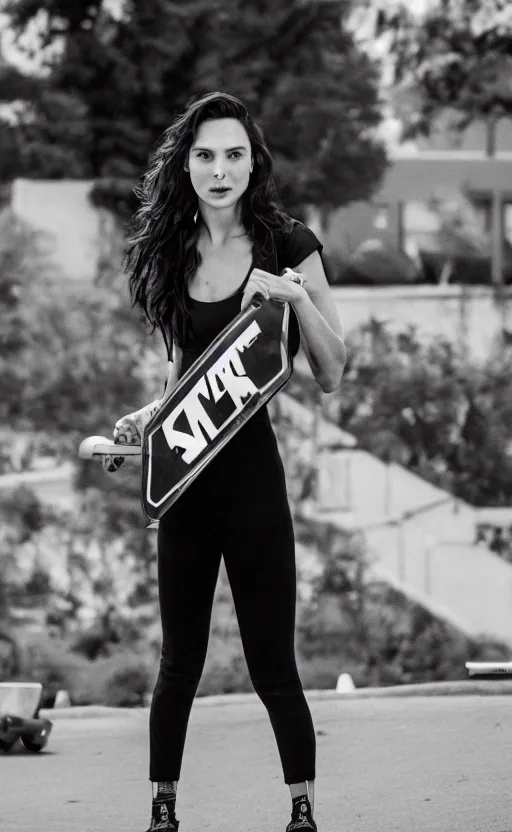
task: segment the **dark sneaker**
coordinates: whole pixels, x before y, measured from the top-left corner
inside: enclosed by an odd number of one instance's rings
[[[290,822],[286,828],[286,832],[317,832],[317,826],[312,816],[310,803],[307,796],[302,796],[293,800],[293,805]]]
[[[168,804],[165,801],[159,802],[154,801],[153,804],[151,824],[147,832],[178,832],[179,824],[174,812],[169,810]]]

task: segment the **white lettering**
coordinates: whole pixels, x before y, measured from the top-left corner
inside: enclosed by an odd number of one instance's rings
[[[216,402],[226,393],[230,396],[238,413],[245,403],[241,400],[258,393],[258,389],[245,372],[240,354],[252,344],[262,331],[254,320],[250,325],[236,340],[216,362],[206,375],[197,382],[177,408],[172,411],[162,424],[162,429],[170,449],[178,447],[184,450],[182,459],[190,465],[209,444],[200,428],[202,427],[211,441],[216,437],[219,432],[206,412],[198,397],[200,395],[210,399],[206,378],[210,385],[214,402]],[[175,421],[183,414],[187,418],[192,434],[174,429]]]
[[[184,449],[183,459],[187,464],[191,463],[208,444],[201,429],[203,427],[211,440],[218,434],[218,430],[214,425],[198,398],[199,393],[209,398],[206,379],[202,378],[197,382],[177,408],[172,411],[162,425],[162,429],[170,448],[180,447]],[[175,422],[181,414],[185,415],[189,423],[192,434],[177,431],[174,427]]]
[[[225,392],[229,394],[238,410],[242,408],[245,403],[241,400],[259,392],[252,381],[245,373],[240,354],[251,345],[261,332],[260,326],[254,320],[249,327],[242,333],[225,354],[221,356],[208,372],[207,376],[216,402]],[[224,389],[220,389],[222,384]]]

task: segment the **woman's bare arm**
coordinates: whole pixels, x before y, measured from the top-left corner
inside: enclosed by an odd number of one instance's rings
[[[168,362],[168,374],[166,379],[164,392],[160,400],[160,407],[168,399],[177,385],[182,362],[182,352],[176,342],[173,342],[173,360]]]
[[[182,351],[175,342],[173,348],[173,360],[168,362],[168,373],[162,396],[139,410],[124,416],[116,422],[114,430],[114,441],[119,441],[128,444],[141,442],[144,429],[149,422],[170,396],[177,385],[182,361]]]

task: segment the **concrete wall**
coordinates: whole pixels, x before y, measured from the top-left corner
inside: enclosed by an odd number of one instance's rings
[[[96,277],[99,261],[104,244],[104,213],[95,209],[89,202],[89,195],[93,184],[91,181],[63,180],[54,181],[17,179],[12,186],[11,207],[17,217],[31,226],[40,236],[40,248],[67,280],[91,281]]]
[[[404,329],[412,325],[417,326],[419,335],[444,337],[464,346],[471,356],[479,360],[487,356],[495,338],[503,328],[512,331],[512,286],[504,289],[502,299],[497,299],[491,287],[449,286],[377,287],[366,288],[334,287],[333,292],[339,316],[346,335],[359,326],[374,318],[380,321],[388,321],[395,329]]]

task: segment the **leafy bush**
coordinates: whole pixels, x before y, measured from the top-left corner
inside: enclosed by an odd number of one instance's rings
[[[156,678],[157,668],[146,655],[139,652],[124,650],[105,658],[95,661],[91,661],[71,651],[69,643],[44,636],[34,637],[26,644],[26,668],[19,680],[40,682],[43,686],[42,707],[52,707],[57,693],[60,689],[68,691],[72,705],[89,705],[98,704],[123,707],[135,707],[143,705],[145,695],[151,690]]]
[[[324,415],[357,439],[359,447],[387,462],[394,461],[408,468],[423,478],[475,506],[506,506],[512,503],[512,344],[505,338],[499,340],[485,362],[474,363],[451,341],[434,336],[422,336],[412,327],[399,331],[387,322],[373,319],[347,336],[347,363],[339,395],[330,397],[324,406]],[[289,391],[308,407],[314,410],[316,392],[312,379],[301,380],[296,372]]]
[[[364,613],[363,626],[359,633],[352,627],[340,626],[344,603],[341,596],[318,594],[309,610],[303,610],[298,627],[299,666],[305,687],[334,688],[339,675],[344,671],[351,674],[356,686],[382,686],[467,679],[466,661],[509,660],[510,646],[484,635],[476,639],[469,638],[445,622],[437,619],[426,610],[384,583],[373,581],[367,585],[364,596]],[[337,604],[339,611],[338,619],[333,613]]]
[[[362,686],[364,682],[364,672],[357,664],[346,661],[342,656],[334,655],[317,655],[306,658],[299,650],[297,657],[298,670],[304,690],[334,690],[340,673],[345,672],[350,673],[356,687]]]
[[[25,658],[26,666],[22,675],[22,680],[40,682],[43,686],[41,707],[52,707],[57,693],[59,689],[68,690],[72,704],[84,704],[81,700],[84,682],[88,677],[89,664],[85,659],[70,652],[66,643],[54,641],[44,636],[37,637],[33,636],[26,642],[26,654]]]
[[[346,261],[346,269],[338,282],[347,285],[381,285],[412,284],[418,282],[421,276],[420,271],[411,258],[388,243],[377,239],[365,241]]]
[[[253,690],[240,638],[232,637],[227,641],[219,637],[213,637],[210,641],[209,650],[201,680],[197,692],[197,696],[204,696],[243,692],[249,692]]]
[[[127,707],[140,707],[144,705],[145,696],[149,693],[152,679],[152,672],[142,656],[121,654],[103,662],[105,675],[104,677],[102,701],[106,706]]]
[[[450,257],[450,267],[449,280],[450,284],[469,285],[492,285],[492,257],[476,253],[460,254]],[[439,284],[447,263],[447,254],[441,251],[431,251],[419,249],[419,256],[421,263],[423,282],[429,284]],[[503,266],[503,282],[507,284],[512,283],[512,265],[509,259]]]

